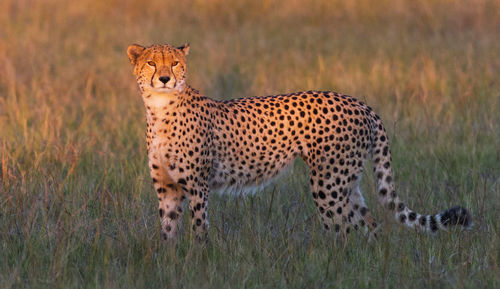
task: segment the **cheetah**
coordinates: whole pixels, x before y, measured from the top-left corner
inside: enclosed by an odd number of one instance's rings
[[[310,190],[324,228],[341,235],[347,234],[353,229],[363,228],[373,238],[378,225],[365,203],[360,190],[360,182],[366,160],[371,156],[376,182],[376,193],[381,204],[389,210],[393,211],[399,223],[425,231],[436,232],[457,224],[465,229],[472,225],[471,216],[465,208],[457,206],[434,215],[423,215],[408,208],[396,194],[391,165],[391,156],[387,135],[381,120],[369,106],[352,97],[329,91],[312,91],[220,101],[204,96],[186,84],[186,57],[189,52],[189,46],[154,45],[147,47],[133,44],[128,47],[127,51],[146,110],[147,130],[146,134],[147,150],[152,181],[158,197],[162,239],[168,240],[176,239],[180,219],[183,213],[183,200],[188,199],[192,222],[192,229],[197,239],[206,239],[208,226],[208,197],[211,190],[240,190],[246,187],[263,184],[277,175],[300,156],[309,167],[310,174],[309,181]]]

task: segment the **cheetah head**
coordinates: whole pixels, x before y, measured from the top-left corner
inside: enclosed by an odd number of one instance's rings
[[[149,47],[144,47],[139,45],[133,44],[128,47],[127,52],[130,61],[134,67],[134,72],[140,89],[143,95],[171,95],[177,93],[182,92],[186,86],[185,82],[186,70],[186,57],[189,51],[189,44],[186,43],[185,45],[177,48],[169,45],[153,45]]]

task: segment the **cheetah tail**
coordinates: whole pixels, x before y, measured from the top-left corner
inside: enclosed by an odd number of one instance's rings
[[[391,211],[395,211],[395,216],[398,221],[409,227],[416,227],[423,231],[429,231],[434,233],[440,230],[447,230],[448,226],[459,225],[465,228],[469,228],[473,226],[472,218],[469,213],[465,208],[458,206],[449,209],[437,214],[431,215],[422,215],[408,208],[399,198],[395,192],[391,166],[391,158],[387,135],[385,130],[378,116],[376,116],[376,124],[375,122],[372,144],[373,144],[372,157],[374,164],[374,172],[377,184],[377,192],[380,203]]]

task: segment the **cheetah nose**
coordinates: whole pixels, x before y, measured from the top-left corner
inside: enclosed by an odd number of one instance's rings
[[[163,76],[159,77],[159,80],[164,84],[166,84],[170,79],[170,77],[168,76]]]

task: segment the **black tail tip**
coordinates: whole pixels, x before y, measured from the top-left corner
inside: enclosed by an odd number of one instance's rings
[[[460,206],[456,206],[447,210],[440,214],[441,220],[442,225],[447,227],[455,225],[461,225],[463,228],[468,229],[472,227],[473,223],[472,218],[468,210]]]

